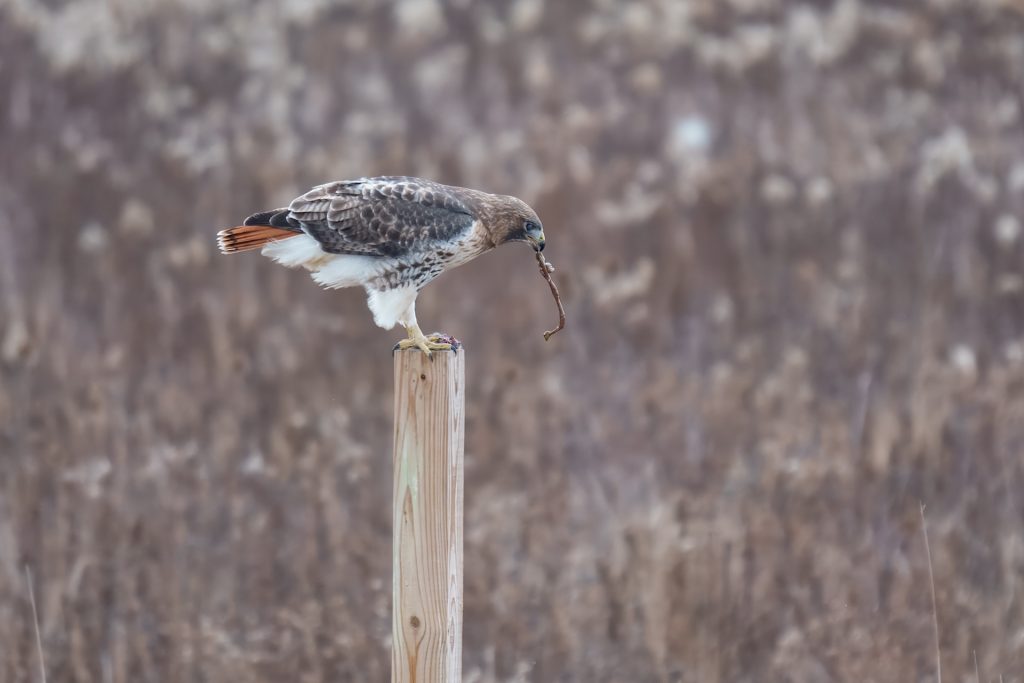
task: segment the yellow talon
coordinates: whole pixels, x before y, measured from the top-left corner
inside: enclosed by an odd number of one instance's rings
[[[452,347],[451,343],[440,341],[443,338],[437,334],[428,336],[424,335],[417,325],[406,328],[410,338],[401,340],[395,347],[401,349],[409,349],[414,347],[418,348],[430,358],[433,350],[450,350]]]

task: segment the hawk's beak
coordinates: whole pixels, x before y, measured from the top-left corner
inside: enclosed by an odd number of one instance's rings
[[[532,237],[529,238],[534,247],[535,251],[540,252],[544,250],[545,246],[545,237],[542,231],[536,238]]]

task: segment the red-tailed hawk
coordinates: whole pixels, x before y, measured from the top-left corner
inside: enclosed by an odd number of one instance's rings
[[[374,177],[321,184],[291,202],[288,207],[251,215],[242,225],[218,232],[218,245],[224,254],[261,248],[263,254],[288,267],[307,267],[315,281],[327,288],[363,286],[376,324],[388,330],[401,322],[410,337],[398,343],[402,348],[417,347],[429,355],[432,350],[451,348],[437,336],[425,337],[416,321],[415,302],[418,292],[438,275],[507,242],[528,242],[538,253],[546,246],[542,225],[536,213],[522,200],[410,177]]]

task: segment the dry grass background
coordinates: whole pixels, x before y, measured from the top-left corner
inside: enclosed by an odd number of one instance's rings
[[[733,0],[441,2],[0,0],[0,681],[37,681],[36,643],[24,567],[32,570],[50,681],[386,681],[389,657],[391,345],[397,335],[374,328],[359,292],[319,292],[308,278],[255,257],[220,258],[213,232],[324,179],[402,172],[524,196],[543,216],[571,326],[545,345],[554,309],[527,249],[505,248],[442,278],[420,298],[423,326],[454,332],[468,345],[465,681],[925,681],[934,679],[932,612],[918,504],[927,504],[945,680],[973,681],[975,651],[983,680],[1024,681],[1024,278],[1019,218],[1024,204],[1024,15],[1013,0],[935,0],[926,2]]]

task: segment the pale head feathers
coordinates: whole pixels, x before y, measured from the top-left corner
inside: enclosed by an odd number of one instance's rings
[[[527,227],[531,224],[542,230],[541,222],[535,211],[527,204],[516,196],[496,195],[470,190],[468,198],[494,247],[505,243],[515,241],[527,242]]]

